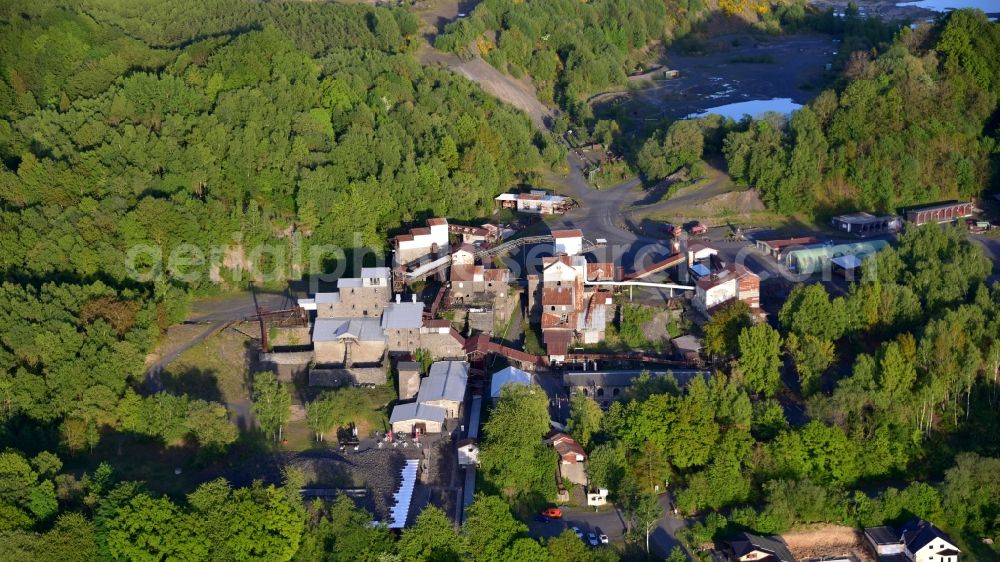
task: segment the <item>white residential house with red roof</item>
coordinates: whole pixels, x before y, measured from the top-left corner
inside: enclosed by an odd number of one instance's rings
[[[554,239],[554,253],[572,256],[578,255],[582,252],[583,244],[583,234],[581,230],[577,229],[569,230],[555,230],[551,233]]]
[[[693,303],[698,310],[707,314],[717,307],[729,301],[738,299],[747,303],[753,309],[759,309],[760,280],[758,276],[741,265],[731,264],[714,274],[698,279],[694,296]]]
[[[558,469],[561,477],[567,479],[575,484],[586,485],[588,481],[587,479],[586,466],[587,454],[581,445],[569,435],[561,432],[551,434],[546,438],[545,442],[554,449],[559,458]]]
[[[410,229],[407,233],[398,235],[393,238],[394,254],[394,266],[403,266],[418,260],[446,255],[450,252],[449,237],[449,226],[446,218],[431,218],[426,221],[427,226]]]

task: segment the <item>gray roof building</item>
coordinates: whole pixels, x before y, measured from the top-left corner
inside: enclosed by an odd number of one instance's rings
[[[337,282],[338,289],[351,288],[358,288],[362,287],[362,279],[358,278],[340,278]]]
[[[389,267],[362,267],[359,277],[363,279],[383,279],[388,280],[391,276],[391,271]]]
[[[532,378],[530,374],[522,370],[515,367],[509,366],[493,374],[490,383],[490,394],[491,398],[498,398],[502,387],[508,384],[518,384],[530,386],[532,382]]]
[[[317,304],[339,304],[341,301],[340,292],[328,292],[326,293],[316,293],[314,296],[314,302]]]
[[[417,402],[410,402],[396,405],[393,409],[390,418],[390,423],[395,423],[412,420],[431,421],[429,422],[443,423],[447,416],[446,409],[438,406],[424,404]]]
[[[864,531],[874,545],[893,545],[902,543],[899,533],[890,527],[886,526],[880,526],[867,528]]]
[[[403,372],[411,372],[415,371],[419,372],[420,368],[420,363],[413,361],[398,361],[396,365],[398,371]]]
[[[421,328],[423,321],[423,312],[424,306],[422,302],[393,302],[386,305],[384,309],[381,323],[382,329],[412,329]]]
[[[378,318],[370,317],[358,317],[356,318],[316,318],[313,329],[313,342],[335,341],[343,339],[354,339],[360,341],[386,341]]]
[[[422,380],[417,397],[417,402],[445,400],[460,402],[464,400],[469,373],[468,364],[463,361],[441,361],[433,363],[429,371],[429,376]]]

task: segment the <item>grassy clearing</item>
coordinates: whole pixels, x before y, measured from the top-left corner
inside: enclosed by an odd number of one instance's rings
[[[186,393],[193,397],[229,403],[233,403],[250,400],[249,387],[251,341],[249,337],[232,329],[226,329],[208,338],[185,352],[167,366],[162,378],[165,390],[174,393]],[[203,331],[205,326],[197,326]]]
[[[196,324],[178,324],[169,327],[160,340],[156,347],[147,357],[147,366],[182,347],[186,343],[205,331],[208,327],[204,325]]]

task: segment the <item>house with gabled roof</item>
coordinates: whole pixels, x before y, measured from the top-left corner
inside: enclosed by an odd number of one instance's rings
[[[732,562],[797,562],[780,536],[761,536],[745,532],[740,534],[735,538],[726,542],[726,549]]]
[[[461,405],[464,402],[469,373],[469,363],[462,361],[439,361],[432,364],[429,370],[428,376],[421,381],[419,390],[416,398],[416,402],[444,408],[449,418],[455,418],[459,416]]]
[[[511,384],[530,386],[532,383],[532,376],[527,372],[513,366],[509,366],[492,374],[490,385],[490,397],[495,400],[499,398],[502,387]]]
[[[760,283],[760,278],[744,266],[737,264],[730,264],[718,272],[701,278],[696,281],[696,288],[694,297],[692,301],[695,307],[703,313],[708,314],[715,308],[732,300],[741,300],[747,303],[751,309],[759,309]]]
[[[386,338],[381,328],[379,318],[361,317],[359,318],[317,318],[313,327],[313,341],[315,361],[318,364],[341,364],[345,366],[380,363],[386,348]]]
[[[390,418],[390,422],[393,432],[416,433],[424,434],[429,433],[440,433],[448,416],[445,408],[417,402],[397,404],[393,409]]]
[[[587,455],[582,446],[568,434],[561,432],[554,432],[545,437],[545,443],[553,448],[559,458],[558,469],[560,478],[564,478],[576,484],[587,485],[586,465]]]
[[[898,529],[887,526],[871,527],[864,530],[866,540],[882,562],[958,562],[961,551],[948,535],[931,523],[920,519],[913,519]]]
[[[431,218],[426,221],[426,227],[411,228],[407,233],[398,235],[392,239],[394,249],[393,262],[393,267],[403,267],[416,261],[450,254],[449,233],[449,226],[446,218]]]

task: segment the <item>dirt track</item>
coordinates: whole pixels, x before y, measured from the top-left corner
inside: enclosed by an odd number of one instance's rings
[[[478,56],[465,60],[453,54],[436,50],[432,46],[436,35],[442,31],[446,25],[457,18],[458,14],[472,12],[479,0],[424,0],[415,7],[414,12],[423,22],[424,37],[426,44],[422,45],[416,55],[421,64],[427,65],[440,64],[478,84],[489,94],[527,113],[535,125],[542,130],[547,129],[553,117],[553,111],[538,100],[535,88],[528,80],[519,80],[501,72]]]
[[[526,81],[516,79],[499,71],[481,58],[477,57],[467,60],[463,60],[455,55],[426,47],[417,54],[418,60],[423,64],[442,64],[468,79],[477,83],[489,94],[527,113],[535,125],[540,129],[545,130],[553,117],[553,111],[538,100],[534,87]]]

